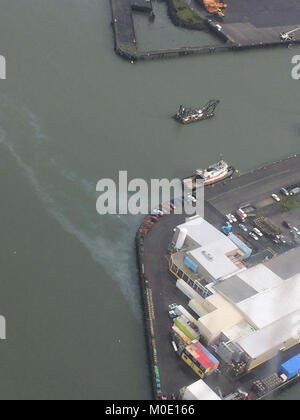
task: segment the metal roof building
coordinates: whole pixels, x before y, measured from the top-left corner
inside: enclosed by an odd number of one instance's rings
[[[199,217],[183,225],[187,232],[187,236],[183,249],[172,255],[175,261],[184,266],[184,259],[187,255],[197,266],[197,274],[191,270],[184,280],[194,279],[193,288],[198,278],[208,281],[213,290],[213,295],[209,296],[203,293],[203,297],[191,294],[191,298],[206,310],[201,312],[197,324],[201,335],[207,342],[219,345],[220,339],[226,343],[234,343],[243,353],[249,370],[273,358],[280,352],[300,343],[300,247],[291,250],[265,263],[246,269],[237,258],[241,253],[230,239]]]
[[[217,400],[221,400],[221,399],[205,382],[201,379],[187,387],[184,392],[182,398],[184,400],[212,400],[216,401]]]
[[[242,262],[244,255],[240,249],[225,235],[201,217],[196,217],[177,227],[174,238],[177,238],[180,232],[185,232],[186,237],[182,247],[178,252],[174,253],[171,257],[174,268],[173,272],[181,271],[180,277],[186,277],[192,281],[200,279],[205,279],[207,283],[210,283],[237,273],[245,268]],[[172,242],[177,243],[176,239]]]
[[[300,310],[300,275],[297,276],[283,282],[278,286],[257,294],[237,304],[237,308],[242,312],[247,320],[258,329],[262,329],[299,310]]]
[[[249,369],[252,369],[274,357],[280,351],[286,350],[294,346],[299,343],[300,336],[299,336],[300,310],[298,310],[285,317],[284,317],[264,328],[238,340],[237,343],[250,358]]]

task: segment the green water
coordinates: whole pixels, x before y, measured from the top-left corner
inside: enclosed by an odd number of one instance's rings
[[[7,319],[7,342],[0,342],[0,398],[139,399],[151,398],[150,386],[133,240],[140,219],[132,216],[97,216],[95,183],[102,177],[117,178],[118,170],[128,170],[130,178],[174,177],[188,175],[196,168],[214,162],[222,152],[228,161],[243,171],[299,151],[300,126],[298,108],[300,97],[300,81],[291,80],[291,56],[300,53],[300,48],[263,50],[166,60],[131,65],[114,55],[109,0],[21,0],[2,0],[0,19],[0,51],[7,59],[7,81],[0,81],[0,129],[1,251],[0,311]],[[158,32],[173,45],[186,43],[191,35],[187,31],[167,26],[168,19],[162,8],[162,14],[152,27],[140,13],[136,18],[139,41],[143,48],[158,45]],[[216,119],[187,127],[178,126],[170,117],[180,104],[201,105],[212,97],[222,100]],[[284,398],[299,398],[299,385],[288,391]],[[208,34],[204,34],[201,42],[207,43]]]

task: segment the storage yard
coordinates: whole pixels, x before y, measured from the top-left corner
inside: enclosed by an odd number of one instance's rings
[[[280,191],[283,187],[291,192],[300,179],[300,156],[294,156],[254,171],[206,188],[205,219],[199,217],[186,220],[184,216],[173,214],[146,218],[137,236],[138,257],[144,301],[154,394],[156,398],[173,397],[185,399],[244,399],[260,399],[298,379],[300,370],[299,356],[300,350],[298,324],[300,317],[300,306],[298,298],[300,291],[300,250],[297,231],[300,226],[299,205],[288,211],[282,204],[296,196],[285,197]],[[243,224],[247,232],[240,228],[237,214],[240,210],[247,215]],[[249,234],[259,225],[264,232],[256,239]],[[236,214],[229,223],[227,216]],[[192,394],[199,392],[198,398],[192,398]]]
[[[190,10],[203,22],[207,30],[217,36],[219,40],[210,45],[204,46],[187,46],[182,48],[143,51],[139,50],[134,27],[134,11],[147,13],[151,21],[155,20],[155,0],[111,0],[112,14],[112,25],[115,37],[115,49],[117,53],[131,61],[198,54],[270,46],[287,45],[300,42],[300,20],[300,4],[295,0],[254,0],[250,2],[246,0],[230,0],[226,3],[219,3],[213,0],[182,0]],[[166,0],[166,8],[172,0]],[[185,22],[186,27],[189,22]]]

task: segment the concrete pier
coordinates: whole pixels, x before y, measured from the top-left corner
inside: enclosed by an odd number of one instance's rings
[[[286,47],[288,43],[280,41],[280,33],[290,31],[300,26],[300,4],[295,0],[251,0],[229,0],[225,18],[221,19],[207,13],[197,0],[183,0],[205,23],[208,29],[220,38],[220,43],[206,46],[165,49],[154,51],[139,51],[134,26],[133,11],[141,11],[150,14],[153,10],[152,0],[110,0],[112,11],[112,24],[115,36],[115,49],[117,53],[127,59],[132,61],[203,54],[225,51],[278,46],[282,45]],[[300,43],[300,31],[294,33],[295,39],[292,43]]]
[[[146,218],[137,236],[137,251],[140,280],[145,312],[145,322],[154,398],[159,398],[163,395],[177,394],[180,388],[191,384],[200,378],[181,360],[172,347],[169,335],[171,324],[168,314],[168,305],[172,303],[187,305],[188,300],[176,287],[176,279],[169,273],[168,258],[168,251],[173,235],[173,229],[185,220],[184,215],[164,215],[157,223],[152,223]],[[236,176],[233,180],[217,184],[213,187],[207,187],[205,217],[210,223],[214,223],[220,216],[220,209],[227,211],[226,205],[237,206],[242,202],[248,202],[254,199],[258,201],[272,192],[277,191],[284,185],[290,185],[300,180],[300,155],[296,155],[289,158],[269,164],[244,175]],[[223,374],[211,376],[205,380],[212,389],[220,388],[224,396],[230,394],[240,387],[246,391],[250,390],[253,380],[266,377],[274,373],[281,363],[287,360],[300,352],[300,343],[296,347],[281,353],[275,358],[255,369],[242,378],[235,380]]]

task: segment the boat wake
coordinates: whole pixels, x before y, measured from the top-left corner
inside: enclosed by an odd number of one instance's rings
[[[110,215],[100,217],[96,211],[96,182],[84,178],[75,171],[66,168],[61,158],[55,154],[53,142],[43,131],[42,124],[38,116],[26,107],[13,104],[4,97],[0,106],[0,144],[8,150],[24,173],[47,212],[57,221],[66,232],[75,236],[88,251],[95,262],[101,265],[112,279],[118,282],[121,291],[129,302],[131,308],[138,319],[140,311],[140,298],[137,277],[134,247],[134,239],[137,226],[137,220],[126,216],[119,217]],[[11,126],[4,118],[13,112],[15,122],[13,126],[18,128],[15,133],[2,127]]]

